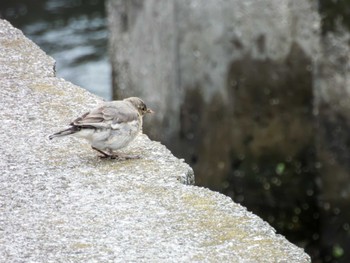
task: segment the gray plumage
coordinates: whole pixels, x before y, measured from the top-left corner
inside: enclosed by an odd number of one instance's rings
[[[69,124],[70,126],[66,129],[49,136],[49,139],[70,135],[73,135],[82,138],[87,139],[90,143],[93,149],[101,153],[106,157],[117,157],[115,151],[128,145],[137,135],[142,129],[142,118],[144,114],[152,112],[145,104],[142,100],[136,97],[131,97],[123,100],[107,102],[93,110],[84,114]]]

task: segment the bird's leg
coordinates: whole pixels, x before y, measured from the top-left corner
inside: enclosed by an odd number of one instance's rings
[[[92,150],[93,149],[102,154],[102,156],[98,156],[102,158],[106,158],[110,157],[112,158],[113,157],[109,154],[107,154],[107,153],[92,146]]]

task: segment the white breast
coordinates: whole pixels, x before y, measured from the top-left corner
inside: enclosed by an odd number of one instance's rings
[[[99,129],[95,130],[93,134],[87,138],[91,142],[92,146],[101,150],[105,150],[109,149],[114,151],[122,148],[127,146],[137,136],[141,129],[141,125],[140,120],[136,120],[126,123],[122,123],[112,124],[109,129]]]

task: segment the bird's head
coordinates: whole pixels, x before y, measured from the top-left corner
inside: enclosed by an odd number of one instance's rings
[[[126,99],[123,100],[128,101],[139,111],[139,112],[141,116],[145,115],[147,113],[154,113],[151,109],[147,108],[146,104],[139,98],[137,97],[130,97]]]

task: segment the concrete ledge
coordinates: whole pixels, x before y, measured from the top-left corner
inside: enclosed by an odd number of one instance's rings
[[[181,160],[176,159],[161,143],[150,141],[146,135],[141,135],[126,151],[141,155],[143,159],[119,162],[111,160],[100,160],[85,142],[68,138],[51,142],[46,138],[49,134],[64,126],[68,121],[97,104],[100,99],[82,89],[54,76],[54,61],[6,21],[0,20],[0,116],[2,131],[0,135],[0,168],[2,172],[0,178],[0,262],[7,262],[300,262],[310,262],[308,255],[281,236],[276,234],[273,228],[259,218],[221,194],[191,185],[195,181],[192,169]]]

